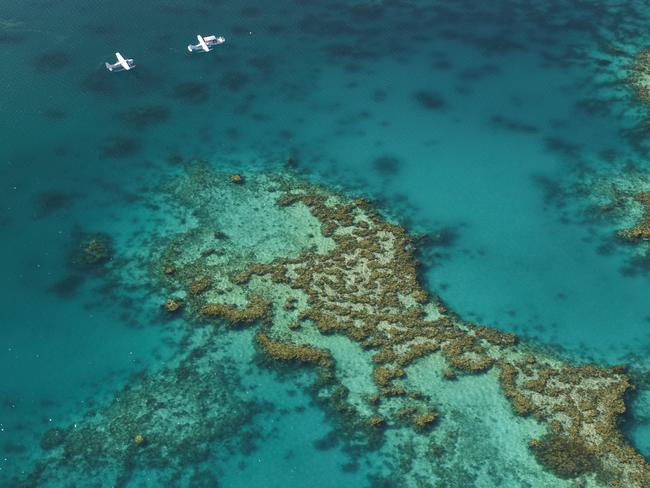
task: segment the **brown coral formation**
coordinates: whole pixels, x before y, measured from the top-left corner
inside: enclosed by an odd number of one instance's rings
[[[82,239],[72,259],[74,265],[86,268],[96,267],[104,264],[110,260],[113,252],[112,247],[112,239],[106,234],[99,233],[90,235]]]
[[[301,363],[307,363],[317,365],[325,368],[329,368],[333,366],[333,362],[329,353],[310,346],[292,344],[278,341],[274,341],[266,334],[260,331],[256,335],[256,339],[258,343],[271,358],[283,361],[291,361]]]
[[[182,301],[176,298],[171,298],[170,296],[165,302],[163,306],[164,309],[168,312],[172,313],[177,311],[181,309],[182,305]]]
[[[650,192],[641,192],[634,195],[634,199],[643,206],[643,215],[639,223],[631,228],[625,229],[618,232],[619,237],[628,240],[650,240]]]
[[[384,427],[386,422],[384,418],[381,416],[377,415],[369,418],[367,422],[370,427],[377,428]]]
[[[571,366],[540,360],[532,362],[527,357],[517,361],[500,363],[500,381],[516,412],[521,415],[532,415],[550,426],[551,433],[539,444],[536,440],[531,447],[542,463],[561,476],[576,476],[585,471],[597,471],[605,477],[617,480],[625,486],[646,486],[650,480],[650,469],[642,456],[629,445],[617,429],[618,417],[626,411],[625,394],[634,387],[619,368],[605,369],[592,366]]]
[[[512,346],[516,345],[518,340],[516,335],[509,333],[502,332],[492,328],[481,326],[476,326],[472,324],[467,324],[469,328],[473,330],[476,335],[481,338],[494,345],[505,346]]]
[[[204,305],[200,310],[201,315],[208,317],[215,317],[224,319],[232,326],[238,326],[250,324],[267,316],[269,309],[269,302],[259,295],[253,295],[250,298],[246,307],[242,309],[232,305],[217,303],[209,303]]]
[[[413,420],[413,425],[414,423],[415,428],[421,431],[425,430],[429,428],[434,424],[438,417],[438,413],[434,411],[430,411],[419,415],[415,416]]]
[[[203,292],[210,287],[210,279],[203,277],[195,280],[188,284],[188,290],[190,293],[195,295]]]
[[[529,446],[541,464],[545,466],[561,477],[566,478],[573,478],[583,474],[591,472],[596,469],[597,463],[595,456],[591,453],[581,441],[572,439],[571,437],[555,434],[549,434],[540,440],[535,439],[530,442]]]

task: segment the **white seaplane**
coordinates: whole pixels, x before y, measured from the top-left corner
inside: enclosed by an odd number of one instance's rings
[[[106,62],[105,65],[108,70],[112,72],[114,71],[116,72],[130,70],[136,66],[133,59],[126,59],[118,52],[115,53],[117,60],[117,62],[113,64]]]
[[[212,48],[225,42],[225,37],[221,36],[214,36],[214,35],[202,37],[201,35],[197,35],[198,44],[194,45],[188,45],[188,50],[190,53],[203,52],[208,52],[212,50]]]

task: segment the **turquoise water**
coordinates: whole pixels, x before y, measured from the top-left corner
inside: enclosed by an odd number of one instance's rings
[[[650,277],[642,269],[630,269],[631,249],[613,238],[618,224],[589,216],[589,196],[573,190],[592,175],[617,175],[630,163],[645,171],[650,160],[643,146],[645,113],[624,81],[634,53],[650,43],[646,30],[650,10],[641,2],[491,2],[482,6],[474,2],[181,2],[7,1],[0,9],[0,268],[0,372],[0,478],[30,471],[41,434],[54,425],[66,425],[107,403],[137,372],[155,374],[181,354],[187,324],[183,319],[169,320],[160,313],[160,294],[148,287],[146,263],[150,242],[191,227],[191,215],[175,214],[158,188],[184,171],[184,161],[203,158],[215,169],[228,172],[284,171],[288,158],[295,160],[294,174],[376,199],[379,206],[415,232],[443,229],[449,238],[423,252],[426,284],[464,318],[513,332],[575,360],[604,364],[631,363],[640,378],[647,370]],[[302,372],[279,372],[256,363],[250,336],[243,333],[225,342],[223,355],[240,367],[246,398],[274,406],[249,420],[248,429],[275,424],[251,451],[218,458],[217,477],[223,486],[336,486],[374,484],[392,470],[380,451],[351,454],[337,431],[336,419],[310,398]],[[111,235],[116,256],[124,262],[119,274],[86,271],[70,264],[69,257],[82,236],[96,231]],[[624,430],[643,455],[650,456],[650,401],[642,385]],[[198,32],[224,35],[228,42],[206,56],[189,56],[185,47]],[[136,70],[110,74],[102,67],[116,49],[136,60]],[[144,475],[131,483],[154,486]],[[500,485],[488,475],[481,486]],[[333,442],[321,442],[332,431]]]

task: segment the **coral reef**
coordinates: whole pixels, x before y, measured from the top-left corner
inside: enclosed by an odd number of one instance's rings
[[[638,97],[644,102],[650,104],[650,50],[644,50],[639,53],[636,58],[636,62],[632,66],[628,78],[631,85],[634,89]]]
[[[89,268],[101,266],[110,260],[113,254],[113,249],[112,240],[109,235],[101,233],[97,233],[83,236],[72,257],[72,263],[78,267]]]
[[[230,305],[218,303],[210,303],[206,304],[200,309],[200,313],[206,317],[216,317],[224,319],[232,326],[238,326],[250,324],[267,316],[269,309],[269,302],[259,295],[252,295],[249,300],[247,306],[243,309]]]
[[[435,375],[456,382],[445,382],[445,388],[462,388],[466,381],[484,375],[498,381],[515,414],[536,419],[546,430],[540,439],[531,439],[530,450],[540,464],[560,477],[597,476],[615,486],[642,487],[650,484],[650,471],[645,459],[627,443],[617,428],[618,417],[626,411],[625,396],[633,387],[624,369],[575,366],[519,343],[516,336],[464,321],[423,289],[418,280],[415,240],[403,228],[385,219],[363,199],[346,199],[327,190],[286,178],[248,177],[245,185],[234,189],[227,178],[202,169],[187,177],[198,186],[182,183],[173,190],[196,211],[198,227],[165,242],[150,268],[170,297],[182,293],[187,316],[202,322],[220,319],[233,327],[256,326],[255,339],[262,356],[279,363],[310,365],[320,372],[313,388],[315,400],[336,415],[346,427],[340,430],[357,445],[372,446],[398,429],[411,432],[412,439],[424,439],[436,433],[439,415],[447,415],[412,377],[412,371],[432,357],[442,365]],[[157,426],[138,418],[118,428],[120,448],[103,433],[91,432],[79,439],[80,431],[68,433],[63,446],[89,444],[71,456],[102,457],[101,441],[111,443],[118,453],[137,446],[133,437],[141,434],[145,440],[134,455],[143,456],[160,448]],[[289,223],[299,222],[307,232],[284,240],[270,253],[267,236],[237,247],[248,226],[267,221],[266,214],[253,224],[248,221],[257,210],[278,213]],[[335,351],[319,341],[347,338],[367,360],[367,382],[359,391],[346,387],[345,371],[338,370]],[[249,199],[255,200],[247,211],[232,217],[229,228],[223,221],[215,223],[211,213],[223,208],[212,192],[216,186],[235,212]],[[231,246],[213,253],[215,225],[227,230]],[[179,368],[181,376],[192,376],[194,372]],[[193,432],[186,432],[180,438],[192,439]],[[286,247],[295,240],[301,246]],[[271,224],[269,234],[279,230]]]
[[[193,337],[194,345],[173,369],[165,369],[154,375],[141,375],[118,392],[107,406],[86,416],[67,428],[52,428],[44,434],[40,444],[48,454],[27,477],[14,483],[19,487],[46,486],[68,486],[70,470],[82,470],[87,478],[105,486],[126,486],[136,469],[170,471],[179,474],[195,468],[212,450],[211,443],[218,440],[225,457],[242,441],[248,425],[254,417],[270,407],[266,404],[245,400],[240,396],[237,376],[217,361],[219,342],[214,340],[215,330],[206,326],[206,333]],[[163,484],[171,486],[176,483],[169,481]]]
[[[618,232],[619,237],[628,240],[650,240],[650,192],[641,192],[634,195],[634,200],[643,206],[643,215],[640,221],[634,227],[622,230]]]
[[[386,422],[384,418],[380,416],[376,415],[378,416],[373,416],[369,418],[367,422],[370,427],[377,428],[384,427]]]
[[[260,331],[256,335],[256,339],[258,343],[271,358],[282,361],[294,361],[300,363],[308,363],[317,365],[326,368],[331,368],[333,364],[331,357],[328,353],[306,345],[298,345],[271,340],[266,334]]]
[[[413,423],[416,429],[421,430],[425,430],[431,427],[438,417],[438,413],[434,411],[430,411],[420,415],[414,416]]]
[[[596,458],[585,446],[581,441],[575,440],[572,437],[555,434],[549,434],[540,440],[535,439],[530,442],[530,447],[541,464],[556,473],[561,477],[572,478],[592,471],[596,469]]]
[[[66,433],[63,429],[59,428],[51,428],[43,434],[40,443],[40,447],[44,450],[50,450],[59,447],[65,440]]]
[[[573,471],[577,474],[584,470],[596,470],[605,478],[617,480],[624,486],[646,486],[650,478],[650,469],[642,456],[628,444],[617,429],[618,417],[626,411],[625,399],[626,393],[634,388],[621,367],[606,369],[591,366],[571,366],[538,358],[522,358],[517,361],[499,363],[501,384],[515,411],[521,415],[532,415],[549,425],[550,436],[540,444],[535,442],[532,447],[537,456],[550,470],[557,466],[559,475],[566,476],[575,460],[573,451],[579,450],[585,454],[581,457],[592,459],[589,463],[581,461]],[[567,449],[561,448],[566,443]]]
[[[163,306],[166,311],[172,313],[177,311],[181,309],[182,307],[182,303],[181,299],[169,297],[165,302]]]
[[[203,277],[195,280],[188,284],[188,291],[192,294],[196,295],[206,290],[210,287],[210,279]],[[202,256],[206,257],[209,255],[204,252]]]

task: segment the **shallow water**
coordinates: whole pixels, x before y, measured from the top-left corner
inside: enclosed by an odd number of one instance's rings
[[[53,425],[68,425],[91,409],[100,408],[138,372],[154,374],[183,353],[186,319],[169,320],[160,312],[161,291],[149,288],[146,264],[151,242],[191,228],[194,217],[171,205],[159,187],[184,172],[187,160],[202,159],[221,172],[284,172],[290,158],[294,175],[378,200],[376,205],[414,232],[444,230],[447,238],[423,253],[427,286],[465,319],[516,333],[571,360],[603,364],[631,363],[640,376],[647,371],[650,278],[644,270],[629,271],[630,248],[615,241],[616,224],[588,216],[588,198],[569,191],[587,175],[619,173],[629,161],[644,171],[650,161],[639,145],[646,115],[624,80],[635,53],[649,42],[645,29],[650,11],[644,4],[497,1],[481,6],[473,2],[275,2],[271,4],[198,1],[175,2],[7,1],[0,12],[0,221],[1,291],[0,477],[30,471],[42,433]],[[332,486],[372,484],[391,470],[381,452],[351,455],[337,436],[328,449],[312,447],[336,427],[337,419],[309,398],[308,383],[296,370],[283,374],[256,363],[250,334],[235,334],[223,348],[227,359],[241,366],[241,382],[257,386],[250,398],[275,408],[250,420],[250,430],[275,425],[252,449],[218,459],[217,477],[222,486]],[[110,234],[121,273],[89,272],[69,264],[81,236],[92,231]],[[491,394],[489,383],[483,392],[508,432],[496,445],[512,452],[492,460],[491,471],[506,470],[508,460],[526,458],[520,444],[506,440],[534,431]],[[629,438],[644,455],[650,455],[650,401],[642,386],[624,427]],[[227,43],[207,55],[189,56],[184,47],[199,32],[225,35]],[[136,70],[110,74],[102,67],[116,49],[137,60]],[[482,402],[449,398],[439,400],[471,418]],[[477,486],[496,486],[498,477],[490,473],[471,478]],[[502,486],[525,486],[522,482],[503,474]],[[469,449],[461,434],[456,448],[460,454]],[[152,484],[145,472],[132,486]],[[284,246],[281,234],[273,249]]]

